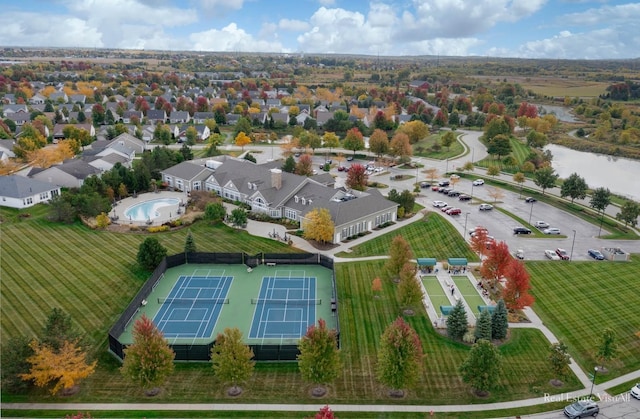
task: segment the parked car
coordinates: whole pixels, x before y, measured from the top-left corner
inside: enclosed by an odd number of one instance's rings
[[[547,258],[553,260],[560,260],[560,258],[556,253],[555,251],[551,250],[545,250],[544,253]]]
[[[533,203],[538,201],[535,198],[531,197],[526,197],[525,200],[525,202],[529,203]]]
[[[571,419],[583,418],[589,416],[597,416],[599,412],[599,407],[594,401],[590,400],[578,400],[572,404],[565,407],[564,412],[565,416]]]
[[[480,225],[469,231],[470,236],[473,237],[477,234],[482,231],[487,235],[488,234],[488,230]],[[488,235],[487,237],[489,237]]]
[[[345,171],[346,168],[344,166],[340,166],[336,169],[341,172],[344,171]]]
[[[447,210],[448,212],[448,210],[453,208],[453,206],[447,205],[447,206],[440,208],[442,212],[445,212],[445,214]]]
[[[473,186],[480,186],[485,184],[483,183],[485,183],[483,179],[477,179],[473,181]]]
[[[447,180],[441,180],[438,184],[438,186],[445,187],[449,186],[450,184],[451,183]]]
[[[569,260],[570,258],[568,254],[565,249],[559,248],[556,249],[556,254],[563,260]]]
[[[539,229],[544,229],[549,228],[549,224],[547,222],[543,221],[535,221],[534,226]]]
[[[420,185],[420,187],[424,189],[424,188],[428,188],[431,187],[430,183],[428,182],[421,182]]]
[[[330,165],[332,164],[332,160],[331,159],[327,159],[325,162],[325,164],[329,164]]]
[[[480,204],[479,209],[481,211],[486,211],[491,210],[493,209],[493,205],[484,203],[482,204]]]
[[[447,205],[447,203],[442,201],[436,200],[437,201],[433,201],[433,206],[437,208],[446,207]]]
[[[459,197],[459,200],[462,201],[469,201],[473,198],[471,196],[463,194],[462,193]]]
[[[513,230],[514,234],[518,235],[519,234],[530,234],[533,232],[529,229],[524,227],[514,227]]]
[[[448,196],[455,197],[459,196],[460,194],[460,192],[458,191],[452,190],[448,192]]]
[[[630,395],[635,398],[639,400],[640,400],[640,383],[638,383],[634,385],[630,391]]]
[[[543,230],[543,233],[549,235],[559,235],[560,233],[560,229],[558,228],[547,228]]]
[[[453,189],[446,187],[440,187],[439,191],[438,192],[440,193],[447,194]]]
[[[599,251],[594,249],[589,249],[588,251],[588,255],[597,260],[604,260],[605,258],[603,254]]]
[[[432,191],[439,191],[440,187],[438,185],[434,185],[431,187]]]
[[[460,176],[456,174],[452,174],[450,177],[450,179],[460,179]]]
[[[525,256],[524,255],[524,250],[522,249],[517,249],[515,253],[515,256],[517,259],[524,260]]]
[[[448,210],[445,212],[449,215],[460,215],[462,211],[461,210],[460,208],[452,208]]]
[[[354,159],[354,157],[352,156],[348,156],[347,159],[347,161],[353,161]]]

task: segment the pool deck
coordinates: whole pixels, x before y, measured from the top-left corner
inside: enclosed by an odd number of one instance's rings
[[[187,203],[188,195],[184,192],[162,191],[156,193],[154,192],[140,194],[135,197],[129,197],[117,202],[109,214],[115,224],[129,224],[141,226],[158,226],[168,221],[180,218],[180,212],[184,212],[184,207],[180,207],[180,204],[166,206],[158,209],[159,217],[152,219],[150,225],[147,220],[130,220],[124,214],[127,209],[134,205],[147,201],[165,198],[175,198],[180,199],[183,203]]]

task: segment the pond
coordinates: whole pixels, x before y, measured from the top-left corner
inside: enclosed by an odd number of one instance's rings
[[[568,178],[572,173],[576,173],[585,179],[590,188],[605,187],[617,195],[623,196],[640,202],[640,161],[620,157],[573,150],[562,146],[551,144],[546,146],[544,150],[549,150],[553,155],[552,165],[561,178]]]

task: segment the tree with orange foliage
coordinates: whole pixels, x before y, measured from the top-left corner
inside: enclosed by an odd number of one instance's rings
[[[372,282],[371,289],[375,297],[377,298],[382,290],[382,282],[380,278],[381,277],[375,277]]]
[[[242,147],[242,151],[244,151],[244,146],[252,142],[250,137],[244,132],[240,131],[237,135],[235,139],[235,145]]]
[[[58,352],[50,346],[45,344],[40,344],[34,340],[30,345],[35,354],[26,359],[32,366],[30,372],[20,376],[25,380],[33,380],[36,386],[45,387],[51,383],[55,383],[51,390],[51,394],[55,394],[62,389],[64,393],[68,393],[77,385],[78,381],[91,375],[94,371],[97,364],[97,361],[87,365],[86,354],[82,350],[75,342],[64,341]]]
[[[488,250],[487,247],[488,235],[487,230],[483,227],[480,226],[475,229],[475,231],[470,240],[470,245],[473,251],[479,254],[480,258],[487,254]]]
[[[533,296],[529,294],[530,284],[530,277],[524,264],[518,260],[512,259],[507,268],[505,274],[507,281],[503,292],[503,296],[507,309],[512,310],[520,310],[527,306],[531,306],[535,300]]]
[[[310,176],[313,174],[312,159],[307,153],[301,156],[296,164],[295,173],[302,176]]]
[[[488,252],[487,257],[482,263],[480,270],[481,276],[488,281],[489,288],[488,290],[492,298],[495,300],[499,299],[502,290],[500,283],[513,259],[510,253],[507,244],[503,241],[501,241],[492,246]]]
[[[406,162],[413,153],[409,138],[407,134],[401,133],[396,133],[392,139],[389,146],[389,154],[395,157],[399,157],[402,162]]]

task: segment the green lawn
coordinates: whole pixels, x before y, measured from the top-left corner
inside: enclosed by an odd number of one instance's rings
[[[409,244],[415,257],[433,257],[441,261],[451,257],[464,257],[471,261],[479,261],[477,255],[473,253],[467,244],[455,229],[443,216],[436,212],[429,212],[422,221],[412,223],[353,247],[350,252],[342,252],[336,255],[340,257],[359,257],[388,255],[391,242],[395,236],[402,235]]]
[[[531,276],[532,292],[536,299],[534,307],[537,313],[558,338],[567,344],[572,355],[584,370],[590,372],[598,363],[594,355],[597,350],[598,342],[604,328],[608,327],[614,330],[618,347],[618,357],[605,365],[611,371],[606,375],[597,375],[602,380],[608,380],[640,368],[640,323],[637,316],[637,310],[640,305],[639,279],[640,267],[640,255],[633,255],[631,262],[592,262],[550,263],[539,261],[525,263]]]
[[[463,153],[465,149],[458,139],[448,148],[442,147],[437,151],[432,150],[433,145],[440,142],[440,137],[445,133],[443,132],[435,134],[432,134],[424,139],[419,141],[413,145],[413,152],[414,156],[426,157],[441,160],[456,157]]]
[[[505,166],[498,160],[496,160],[495,156],[488,156],[481,160],[474,162],[475,165],[486,168],[496,165],[500,166],[502,171],[513,173],[519,171],[519,168],[526,159],[530,152],[530,148],[521,140],[513,136],[509,138],[512,149],[511,153],[509,155],[513,157],[517,163],[516,166]],[[503,158],[507,156],[501,156],[501,161]]]
[[[55,307],[61,307],[72,316],[80,330],[88,334],[91,342],[97,345],[105,342],[106,332],[119,316],[147,277],[147,273],[137,270],[135,259],[139,244],[148,236],[140,233],[117,233],[91,230],[80,223],[69,226],[46,221],[41,215],[47,212],[37,207],[29,211],[33,216],[17,221],[17,212],[5,209],[0,214],[5,221],[1,224],[2,256],[0,271],[2,303],[0,308],[1,318],[1,332],[4,339],[19,335],[37,336],[40,331],[49,312]],[[281,243],[264,238],[254,237],[243,231],[236,231],[223,225],[212,226],[200,221],[189,228],[199,251],[243,251],[252,254],[262,251],[275,252],[287,252],[296,250]],[[187,228],[173,232],[154,235],[172,254],[183,251]]]
[[[440,310],[440,306],[450,306],[451,304],[442,286],[438,280],[435,276],[427,276],[422,278],[422,282],[424,286],[432,306],[439,315],[441,314]]]

